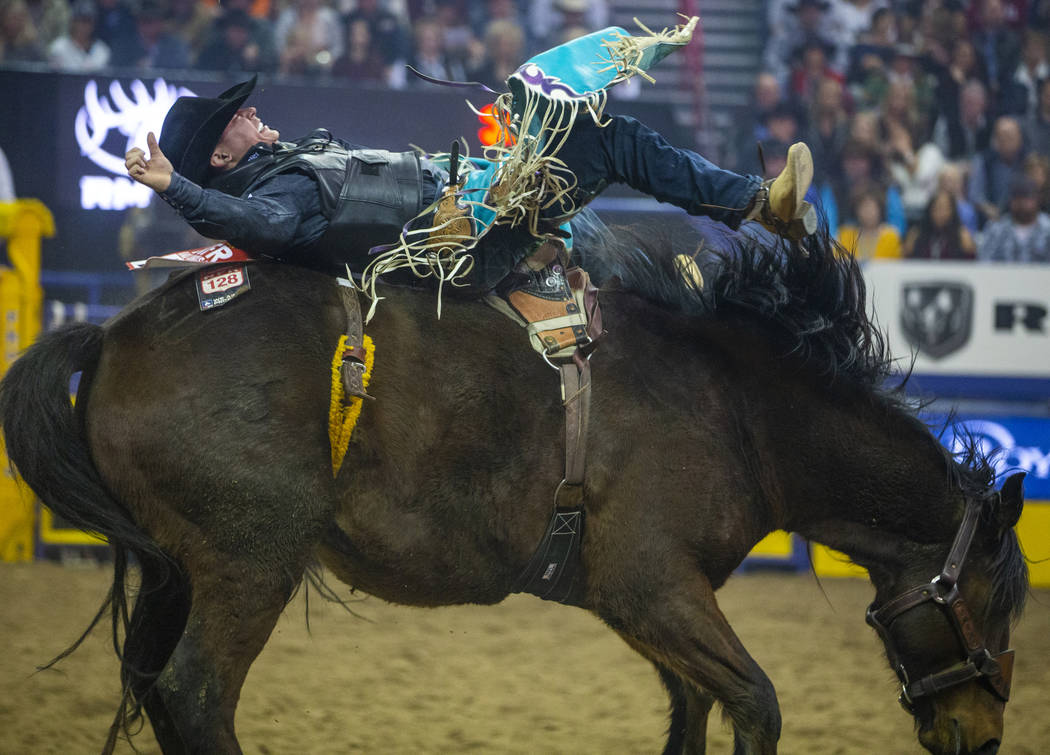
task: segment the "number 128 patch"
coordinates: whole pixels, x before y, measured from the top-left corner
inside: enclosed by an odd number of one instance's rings
[[[242,264],[206,268],[198,273],[196,279],[197,293],[201,311],[207,311],[222,306],[237,296],[247,292],[251,288],[247,272],[247,267]]]

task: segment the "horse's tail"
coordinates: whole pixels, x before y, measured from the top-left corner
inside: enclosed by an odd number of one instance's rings
[[[13,364],[0,384],[0,418],[8,457],[25,482],[49,509],[61,518],[83,530],[105,536],[114,552],[114,580],[108,597],[79,639],[44,667],[49,667],[74,651],[110,609],[113,623],[113,638],[125,684],[125,693],[105,751],[111,751],[119,728],[127,731],[128,725],[140,712],[140,690],[133,689],[133,682],[144,677],[121,652],[118,637],[120,627],[128,638],[130,626],[126,585],[129,557],[134,556],[144,571],[163,584],[176,572],[173,562],[147,534],[138,527],[128,511],[106,487],[92,459],[82,417],[88,388],[102,352],[104,330],[97,325],[78,323],[44,335]],[[76,410],[70,398],[70,381],[76,372],[82,372]]]
[[[0,384],[0,418],[8,456],[22,478],[51,511],[78,528],[105,536],[117,550],[158,554],[158,548],[136,525],[126,509],[116,501],[103,482],[93,462],[82,423],[70,400],[70,380],[78,370],[88,380],[98,363],[102,348],[103,329],[97,325],[80,323],[44,335],[14,363]]]
[[[131,637],[126,582],[129,557],[136,558],[146,574],[163,586],[176,571],[170,558],[134,521],[126,508],[109,492],[93,461],[84,430],[83,413],[88,387],[102,355],[103,329],[90,323],[77,323],[41,337],[12,365],[0,384],[0,417],[8,457],[26,483],[55,515],[86,531],[101,534],[113,549],[113,583],[106,600],[78,640],[43,667],[49,667],[76,650],[109,609],[112,617],[113,646],[121,660],[121,673],[126,688],[104,752],[111,752],[117,736],[141,711],[141,679],[148,685],[153,675],[143,674],[121,651],[118,632],[122,627],[126,637]],[[79,371],[81,375],[78,405],[75,409],[69,396],[70,379]]]

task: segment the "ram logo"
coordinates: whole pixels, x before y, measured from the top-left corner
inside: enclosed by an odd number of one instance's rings
[[[901,327],[910,344],[922,354],[934,360],[942,359],[964,346],[970,340],[973,318],[973,289],[964,283],[924,281],[920,283],[905,283],[902,288]]]

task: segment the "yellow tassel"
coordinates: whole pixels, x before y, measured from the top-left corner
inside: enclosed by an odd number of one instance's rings
[[[331,371],[332,375],[329,420],[329,434],[331,449],[331,460],[333,477],[337,477],[347,451],[351,435],[361,412],[363,398],[351,397],[348,403],[344,405],[344,389],[341,375],[342,355],[346,347],[346,334],[340,338],[332,360]],[[374,360],[374,343],[369,336],[365,335],[363,341],[366,353],[363,386],[367,387],[370,381]]]

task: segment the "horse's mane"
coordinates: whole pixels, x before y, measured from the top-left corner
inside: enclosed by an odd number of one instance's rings
[[[589,229],[584,236],[583,265],[602,286],[617,285],[670,310],[700,317],[745,320],[770,333],[786,350],[832,382],[846,382],[879,391],[893,366],[883,334],[867,314],[865,283],[857,261],[825,233],[811,236],[802,243],[790,243],[767,234],[747,236],[740,234],[715,240],[699,235],[685,244],[662,230],[646,227]],[[703,287],[699,289],[684,278],[675,262],[676,252],[688,251],[704,275]]]
[[[774,342],[784,344],[784,354],[801,360],[830,383],[855,386],[933,441],[944,460],[949,483],[969,499],[981,500],[983,522],[995,522],[1000,499],[995,491],[996,469],[974,438],[969,437],[961,453],[954,454],[937,441],[929,426],[918,416],[923,404],[908,397],[904,390],[911,369],[908,363],[892,387],[886,384],[896,370],[883,332],[867,312],[866,287],[857,259],[823,231],[796,244],[761,232],[751,236],[723,234],[716,239],[698,234],[688,245],[655,228],[607,228],[585,215],[578,253],[584,266],[601,285],[626,289],[669,310],[700,318],[727,318],[749,322],[773,335]],[[1014,531],[1008,528],[1000,537],[992,565],[993,601],[1004,610],[1019,616],[1028,590],[1027,568]],[[702,272],[704,283],[699,288],[684,277],[674,257],[686,250]]]
[[[982,504],[981,519],[985,526],[995,526],[1002,503],[1000,495],[994,491],[997,476],[993,458],[1000,450],[989,453],[983,449],[976,435],[954,423],[954,416],[950,416],[946,424],[954,427],[957,443],[961,442],[962,450],[955,455],[941,446],[947,461],[951,481],[961,489],[967,498],[979,500]],[[1025,604],[1029,586],[1027,564],[1014,528],[1007,528],[1002,532],[990,565],[991,595],[990,606],[1019,618]]]

